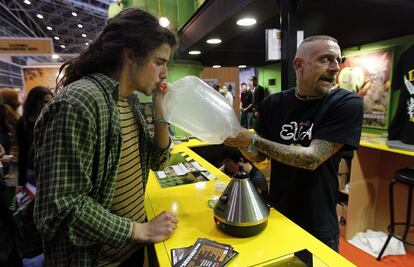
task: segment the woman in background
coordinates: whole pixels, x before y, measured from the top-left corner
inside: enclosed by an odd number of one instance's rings
[[[30,90],[30,91],[23,106],[23,116],[17,121],[16,130],[17,143],[19,148],[18,169],[18,182],[19,186],[24,186],[28,182],[35,185],[33,178],[33,151],[32,147],[34,126],[35,122],[44,106],[52,99],[53,95],[48,88],[41,86],[37,86]]]

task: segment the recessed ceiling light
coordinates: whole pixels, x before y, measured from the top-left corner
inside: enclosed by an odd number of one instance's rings
[[[195,50],[191,50],[193,51],[189,51],[188,54],[193,55],[197,55],[201,54],[201,51]]]
[[[35,15],[37,16],[37,18],[41,19],[45,18],[40,14]]]
[[[52,59],[58,59],[59,57],[59,55],[55,54],[53,54],[52,57]]]
[[[163,27],[165,28],[169,26],[170,24],[170,22],[168,18],[164,17],[160,17],[159,20],[159,24]]]
[[[53,28],[49,26],[45,27],[48,29],[46,30],[52,31],[53,29]]]
[[[70,13],[72,14],[72,16],[76,17],[77,15],[77,13],[75,12]]]
[[[88,36],[86,34],[82,33],[82,37],[86,38]]]
[[[221,68],[221,65],[213,65],[212,68]]]
[[[88,46],[89,44],[90,43],[86,42],[85,45]]]
[[[55,36],[54,38],[55,40],[59,40],[61,39],[57,36]]]
[[[30,5],[32,3],[28,0],[24,0],[24,3],[28,5]]]
[[[60,45],[60,47],[64,49],[65,48],[67,47],[64,45]]]
[[[238,68],[246,68],[248,66],[244,65],[239,65]]]
[[[222,42],[222,40],[217,38],[212,38],[214,39],[208,39],[206,42],[210,44],[218,44]]]
[[[237,25],[242,26],[250,26],[256,24],[256,19],[252,18],[250,18],[246,17],[248,18],[243,18],[238,20],[237,23]]]
[[[79,28],[83,28],[83,25],[81,24],[77,24],[78,29]]]

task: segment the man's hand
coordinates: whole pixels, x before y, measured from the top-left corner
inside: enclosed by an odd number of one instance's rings
[[[244,128],[242,128],[236,135],[229,137],[224,141],[224,144],[229,146],[241,148],[246,148],[250,145],[253,135],[254,134],[250,131]]]
[[[147,223],[140,224],[140,223],[135,223],[135,230],[133,239],[138,242],[143,243],[155,243],[163,241],[169,238],[173,233],[177,227],[178,221],[177,217],[173,214],[167,211],[163,211]]]

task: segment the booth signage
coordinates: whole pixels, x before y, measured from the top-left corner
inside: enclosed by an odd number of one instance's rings
[[[51,38],[0,38],[0,54],[24,55],[37,54],[53,54],[53,47]]]

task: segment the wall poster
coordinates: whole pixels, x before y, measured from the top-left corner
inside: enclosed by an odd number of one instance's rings
[[[338,85],[342,88],[355,92],[363,98],[364,105],[363,126],[368,127],[386,129],[388,118],[391,78],[391,74],[393,58],[393,52],[390,48],[385,50],[375,51],[346,57],[340,65],[340,70],[338,76]]]

